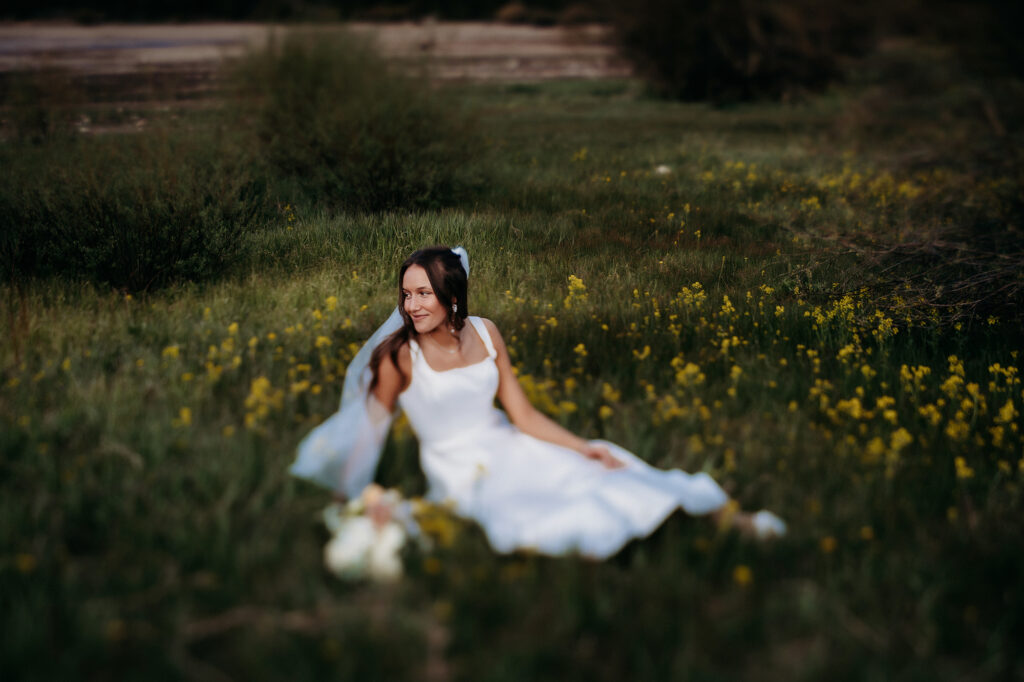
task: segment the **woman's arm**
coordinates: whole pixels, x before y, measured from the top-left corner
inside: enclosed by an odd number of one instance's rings
[[[576,451],[589,458],[599,460],[608,468],[619,468],[624,464],[614,457],[606,447],[599,445],[594,445],[564,428],[536,409],[528,400],[513,371],[507,348],[500,333],[494,323],[485,318],[484,322],[489,332],[497,353],[496,361],[499,372],[498,398],[513,424],[523,432],[529,435]]]
[[[386,408],[389,413],[393,412],[398,396],[407,386],[412,370],[411,355],[407,344],[401,347],[398,354],[398,362],[401,367],[401,373],[389,356],[385,355],[381,360],[378,370],[377,384],[374,388],[373,395],[380,404]]]

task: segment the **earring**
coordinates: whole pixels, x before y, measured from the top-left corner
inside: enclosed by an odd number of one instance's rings
[[[458,308],[457,303],[453,303],[452,306],[452,311],[453,313],[457,313]]]

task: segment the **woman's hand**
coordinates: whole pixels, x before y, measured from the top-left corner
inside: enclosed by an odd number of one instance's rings
[[[589,443],[585,443],[578,451],[585,457],[599,461],[608,469],[617,469],[625,466],[623,462],[613,456],[607,447],[603,445]]]
[[[365,514],[373,523],[378,530],[384,527],[392,520],[393,512],[393,500],[389,499],[388,492],[376,483],[370,483],[362,493],[361,498],[365,508]]]

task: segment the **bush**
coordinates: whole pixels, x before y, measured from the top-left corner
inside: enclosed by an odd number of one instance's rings
[[[74,128],[73,118],[84,100],[82,89],[66,71],[52,68],[41,68],[34,70],[0,74],[0,102],[3,106],[3,119],[0,123],[0,128],[5,138],[33,144],[42,144],[48,141],[70,137]]]
[[[266,192],[248,169],[250,164],[209,137],[193,138],[155,133],[128,137],[85,139],[37,148],[12,144],[0,149],[0,226],[0,258],[4,280],[58,275],[76,279],[84,279],[130,291],[147,290],[183,280],[200,281],[216,277],[242,254],[243,231],[260,213]]]
[[[280,190],[292,201],[302,200],[332,208],[368,211],[398,208],[425,208],[451,203],[465,183],[464,165],[477,146],[466,122],[451,103],[411,75],[397,72],[351,34],[335,33],[298,33],[270,42],[267,50],[247,56],[236,68],[241,117],[251,117],[257,146]]]
[[[845,56],[862,53],[873,43],[871,27],[849,3],[824,3],[806,0],[609,0],[609,13],[623,49],[659,93],[683,99],[727,101],[782,97],[795,91],[819,89],[840,75]]]

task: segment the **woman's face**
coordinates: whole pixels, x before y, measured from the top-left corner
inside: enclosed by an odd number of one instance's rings
[[[421,265],[411,265],[406,270],[403,277],[402,286],[404,309],[412,320],[417,333],[422,334],[430,332],[447,321],[447,311],[435,295],[426,271]]]

